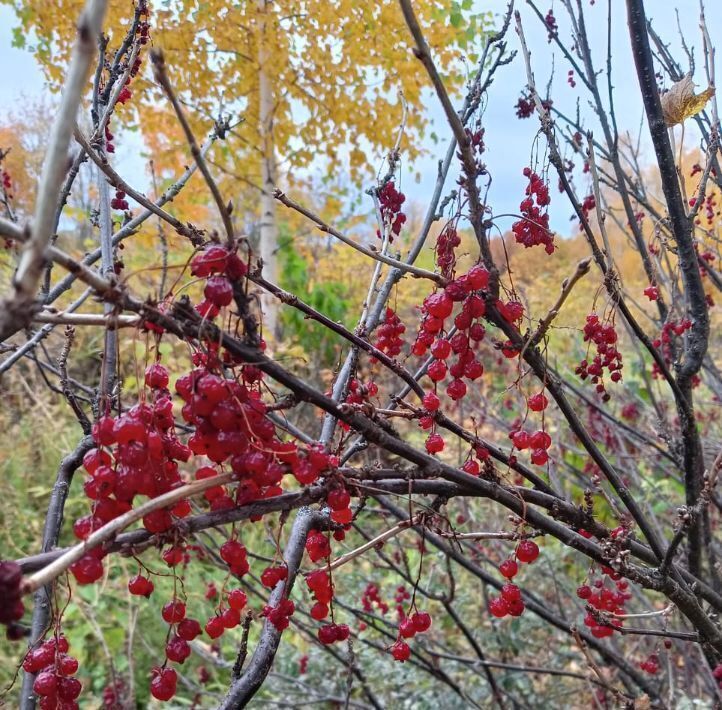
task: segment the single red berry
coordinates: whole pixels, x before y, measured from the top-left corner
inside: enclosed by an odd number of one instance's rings
[[[535,542],[531,540],[523,540],[518,544],[516,551],[516,556],[519,561],[523,563],[531,563],[535,561],[539,554],[539,548]]]
[[[162,609],[162,618],[169,624],[181,622],[185,617],[186,611],[186,605],[178,599],[167,602]]]
[[[403,662],[409,659],[411,652],[410,647],[404,642],[398,639],[391,647],[391,652],[393,657],[396,661]]]
[[[510,580],[514,578],[518,572],[518,565],[514,559],[508,559],[501,563],[499,568],[501,575]]]
[[[489,610],[492,615],[497,618],[502,618],[509,613],[509,609],[507,603],[503,598],[499,597],[495,597],[490,600],[489,605]]]

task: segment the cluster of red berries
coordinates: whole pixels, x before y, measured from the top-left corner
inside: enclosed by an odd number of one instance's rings
[[[435,259],[442,275],[446,278],[451,279],[454,273],[454,268],[456,263],[455,250],[461,243],[461,239],[455,228],[451,226],[447,226],[437,237],[435,248]]]
[[[525,607],[519,587],[511,582],[520,569],[518,563],[529,564],[533,563],[539,555],[539,548],[534,541],[526,539],[519,542],[515,550],[514,558],[508,559],[501,563],[499,568],[501,575],[510,581],[503,585],[499,596],[489,600],[489,612],[496,618],[502,618],[506,616],[519,616],[523,614]]]
[[[266,618],[279,631],[283,631],[289,626],[291,617],[295,611],[295,606],[293,601],[287,598],[284,598],[275,606],[266,605],[262,611],[262,616]]]
[[[61,634],[51,638],[32,650],[28,652],[23,662],[23,668],[26,673],[37,674],[33,684],[33,692],[40,697],[39,706],[41,710],[77,710],[79,706],[77,700],[82,689],[80,681],[73,677],[77,671],[79,666],[77,659],[68,654],[69,644],[65,637]]]
[[[613,614],[624,614],[626,601],[632,598],[628,590],[628,582],[622,578],[621,574],[604,565],[601,570],[604,576],[594,581],[592,585],[584,584],[577,589],[577,596],[593,609],[602,612]],[[585,615],[584,624],[590,629],[590,633],[596,638],[604,638],[613,635],[614,631],[620,629],[623,623],[622,619],[611,619],[608,624],[601,622],[592,612]],[[614,583],[614,588],[606,587],[607,578]]]
[[[330,612],[329,605],[333,598],[333,586],[330,575],[326,570],[320,569],[311,572],[306,575],[306,583],[314,598],[315,602],[310,611],[310,614],[315,620],[320,621],[326,618]]]
[[[519,450],[531,449],[530,459],[533,464],[538,465],[544,465],[549,461],[548,450],[551,446],[552,442],[550,435],[542,429],[531,434],[523,430],[514,430],[509,436],[515,448]]]
[[[590,193],[583,200],[580,206],[584,222],[588,221],[589,215],[596,207],[596,202],[594,194]],[[580,225],[580,230],[582,229],[582,225]]]
[[[659,656],[655,653],[651,653],[646,660],[640,662],[639,665],[640,669],[651,675],[656,675],[659,671],[660,665]]]
[[[394,181],[388,181],[378,192],[378,196],[384,227],[389,229],[389,242],[393,242],[394,236],[398,236],[406,220],[406,215],[400,210],[405,200],[405,195],[395,189]],[[377,237],[382,238],[381,230],[377,230]]]
[[[411,654],[411,649],[404,639],[408,639],[412,638],[417,634],[426,632],[431,627],[432,619],[428,612],[419,612],[417,611],[401,619],[398,630],[399,636],[390,649],[391,654],[396,661],[402,662],[407,661]]]
[[[3,169],[0,173],[0,178],[2,182],[2,186],[5,193],[6,199],[12,199],[13,195],[11,193],[12,189],[12,182],[11,177],[8,171]]]
[[[327,503],[331,511],[330,517],[333,522],[344,525],[350,524],[353,517],[353,513],[350,507],[351,497],[348,491],[342,484],[331,489],[327,496]]]
[[[526,197],[520,202],[520,211],[523,218],[512,225],[512,231],[517,242],[527,248],[544,244],[546,253],[551,254],[556,250],[553,241],[554,236],[549,227],[549,216],[546,209],[550,203],[549,188],[539,176],[527,166],[522,173],[530,180],[525,191]]]
[[[125,211],[129,209],[129,205],[126,199],[126,193],[119,189],[117,189],[114,198],[111,199],[110,205],[112,209],[118,210]]]
[[[662,328],[661,337],[653,340],[654,347],[660,349],[665,360],[668,364],[672,362],[674,355],[674,341],[676,337],[682,337],[692,326],[692,320],[685,318],[679,321],[669,320],[664,323]],[[652,375],[655,380],[659,378],[663,375],[656,362],[652,363]],[[692,386],[695,387],[699,384],[699,379],[696,375],[692,380]]]
[[[379,611],[384,615],[388,613],[389,609],[389,605],[381,599],[379,586],[371,581],[365,588],[361,598],[362,606],[365,612],[371,613],[375,604]]]
[[[108,123],[107,122],[104,130],[105,138],[105,151],[108,153],[115,153],[115,146],[113,142],[114,135],[111,131]]]
[[[2,561],[0,565],[0,623],[7,626],[8,639],[15,640],[20,634],[20,630],[15,624],[22,619],[25,610],[22,600],[21,589],[22,571],[19,565],[13,561]]]
[[[576,86],[576,82],[574,78],[574,70],[570,69],[571,70],[568,70],[567,78],[567,82],[571,88],[575,88]]]
[[[390,356],[394,357],[400,354],[404,343],[402,337],[406,330],[406,327],[392,308],[386,307],[384,322],[378,328],[376,333],[377,337],[375,344],[376,348]]]
[[[516,114],[518,118],[523,119],[529,118],[534,114],[535,106],[533,98],[527,94],[522,94],[515,105]],[[549,113],[553,105],[552,99],[541,99],[542,108]]]
[[[219,607],[216,613],[208,619],[204,627],[205,631],[211,639],[215,639],[219,637],[227,630],[237,627],[241,621],[241,612],[247,604],[247,596],[241,589],[233,589],[228,594],[226,600],[228,605],[227,608]],[[188,628],[188,634],[193,633],[197,636],[200,632],[200,626],[197,621],[191,620],[193,625],[192,629]],[[179,625],[179,636],[186,638],[182,633]]]
[[[350,635],[350,630],[347,624],[342,624],[330,623],[322,626],[318,632],[318,638],[320,642],[325,645],[328,645],[348,639]]]
[[[529,95],[522,94],[515,105],[516,116],[521,119],[525,119],[531,117],[534,113],[535,107],[533,99]]]
[[[192,454],[190,448],[180,442],[174,431],[173,406],[168,388],[168,372],[159,364],[153,364],[146,371],[146,383],[151,389],[151,404],[139,403],[118,418],[106,415],[99,418],[93,427],[93,436],[99,448],[92,449],[84,456],[83,465],[89,477],[84,484],[84,493],[93,502],[90,514],[77,520],[72,527],[77,538],[84,540],[96,529],[131,509],[136,494],[154,498],[182,484],[177,461],[187,462]],[[143,518],[143,525],[152,533],[163,533],[170,528],[175,518],[182,518],[190,513],[189,501],[181,501],[171,508],[152,511]],[[102,548],[94,548],[70,568],[79,583],[86,584],[96,581],[104,574],[101,560],[104,555]]]
[[[235,253],[229,253],[226,248],[218,245],[213,245],[196,255],[191,262],[191,275],[206,278],[206,282],[203,291],[204,299],[196,306],[196,310],[205,318],[213,319],[217,316],[221,308],[230,304],[233,299],[233,286],[226,276],[233,278],[239,278],[246,273],[246,266]]]
[[[205,318],[212,319],[216,317],[222,307],[227,306],[232,302],[234,293],[232,282],[244,276],[247,271],[246,265],[235,252],[229,251],[226,247],[216,244],[212,244],[195,255],[191,261],[191,275],[201,278],[206,278],[204,290],[204,300],[196,307],[199,313]]]
[[[558,32],[558,25],[552,9],[549,10],[544,18],[544,22],[546,26],[548,34],[548,42],[551,42],[556,36]]]
[[[331,549],[329,539],[323,532],[314,529],[310,531],[306,541],[305,548],[312,562],[318,562],[319,560],[326,559],[331,555]]]
[[[361,405],[370,401],[370,398],[375,397],[378,393],[378,386],[372,379],[365,383],[354,377],[349,380],[348,389],[344,402],[348,404],[357,405]],[[344,431],[350,431],[350,426],[345,422],[339,422],[338,426]],[[327,396],[331,396],[331,392],[327,392]]]
[[[610,397],[606,390],[603,379],[605,369],[609,372],[611,381],[620,382],[622,378],[622,356],[616,346],[618,338],[615,328],[611,323],[605,324],[601,322],[597,314],[593,313],[587,316],[584,328],[584,341],[594,343],[597,350],[591,364],[585,358],[574,371],[584,380],[590,376],[592,383],[596,385],[596,391],[601,394],[604,401],[608,401]]]

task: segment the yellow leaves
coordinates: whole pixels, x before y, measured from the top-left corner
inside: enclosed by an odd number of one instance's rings
[[[709,87],[699,94],[694,93],[694,83],[689,73],[681,80],[673,85],[668,92],[660,96],[664,121],[668,127],[681,123],[686,119],[695,115],[702,110],[707,102],[715,93],[714,87]]]

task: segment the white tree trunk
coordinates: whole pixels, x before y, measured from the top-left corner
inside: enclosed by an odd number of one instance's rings
[[[263,277],[274,283],[278,283],[277,253],[278,245],[277,210],[273,192],[276,185],[276,172],[275,149],[273,138],[273,122],[274,100],[273,91],[266,67],[269,55],[267,37],[267,22],[268,0],[258,0],[260,30],[258,44],[259,82],[259,132],[261,139],[262,161],[262,186],[260,232],[260,256],[263,261]],[[266,339],[275,340],[279,335],[278,312],[278,302],[271,294],[263,294],[261,301],[264,318],[264,334]]]

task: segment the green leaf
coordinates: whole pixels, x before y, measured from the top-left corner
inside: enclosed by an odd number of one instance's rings
[[[26,37],[24,32],[21,27],[17,27],[12,30],[13,37],[12,40],[12,46],[20,49],[24,49],[26,45]]]

